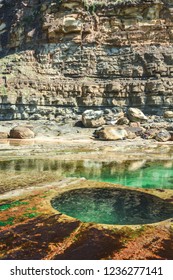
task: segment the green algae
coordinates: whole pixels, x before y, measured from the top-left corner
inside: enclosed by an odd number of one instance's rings
[[[33,218],[39,216],[41,214],[34,212],[36,213],[27,213],[23,214],[23,216],[29,218]]]
[[[11,217],[7,219],[8,220],[2,221],[0,219],[0,226],[2,227],[8,225],[13,225],[13,220],[14,222],[15,217]]]
[[[28,202],[24,201],[16,201],[14,202],[0,205],[0,211],[5,211],[11,208],[18,206],[30,204]]]

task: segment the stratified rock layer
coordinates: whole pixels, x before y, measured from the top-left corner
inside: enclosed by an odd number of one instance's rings
[[[17,1],[5,0],[0,2],[0,37],[1,41],[0,94],[0,119],[43,119],[53,119],[62,114],[69,115],[73,113],[80,112],[89,107],[98,106],[111,107],[118,106],[126,108],[130,106],[140,108],[146,113],[162,114],[165,109],[171,109],[173,102],[172,88],[173,88],[173,1],[154,0],[136,1],[101,1],[79,0],[65,1],[33,0]]]

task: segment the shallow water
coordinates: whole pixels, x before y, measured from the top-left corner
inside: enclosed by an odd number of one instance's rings
[[[139,224],[147,224],[154,223],[171,218],[173,215],[173,204],[167,203],[163,200],[159,198],[152,195],[146,194],[140,192],[121,189],[107,188],[97,188],[95,189],[78,189],[65,192],[55,198],[51,202],[52,206],[57,210],[62,213],[78,219],[84,222],[90,222],[106,224],[132,225]]]
[[[58,178],[59,176],[68,177],[84,177],[91,180],[115,183],[121,184],[125,186],[145,188],[169,189],[173,189],[173,161],[161,161],[157,162],[153,161],[133,161],[131,160],[120,163],[114,162],[102,162],[85,160],[83,161],[64,161],[55,159],[50,159],[27,159],[5,160],[0,160],[0,174],[1,182],[6,181],[8,176],[8,182],[11,177],[14,183],[14,175],[16,183],[19,177],[24,179],[30,174],[34,173],[35,179],[39,174],[39,178],[41,174],[43,175],[49,172],[50,178]],[[37,179],[33,182],[37,183]],[[21,179],[20,182],[21,185]]]

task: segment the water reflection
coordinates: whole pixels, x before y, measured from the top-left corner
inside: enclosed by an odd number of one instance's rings
[[[20,172],[29,172],[34,171],[39,174],[41,172],[49,171],[57,175],[67,177],[84,177],[91,180],[102,181],[106,182],[117,183],[127,186],[145,188],[157,188],[166,189],[168,188],[173,189],[173,161],[163,161],[157,162],[140,160],[142,161],[125,161],[121,163],[115,162],[101,162],[85,160],[83,161],[65,161],[54,159],[20,159],[16,160],[0,161],[0,169],[1,177],[4,174],[12,172],[17,172],[20,177]]]
[[[0,139],[0,144],[6,144],[8,146],[32,146],[36,143],[35,139]]]

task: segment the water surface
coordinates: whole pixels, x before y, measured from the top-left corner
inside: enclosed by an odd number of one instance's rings
[[[85,177],[86,179],[121,184],[125,186],[144,188],[167,189],[173,189],[173,161],[148,161],[138,160],[134,161],[130,160],[119,163],[115,161],[113,162],[101,162],[88,160],[78,161],[72,161],[52,159],[46,158],[48,159],[27,159],[5,160],[0,160],[0,173],[1,181],[5,180],[10,177],[17,176],[16,178],[34,173],[35,176],[43,174],[43,177],[48,171],[56,180],[59,176],[68,177]]]
[[[62,213],[78,219],[83,222],[90,222],[106,224],[132,225],[141,224],[147,224],[159,222],[173,217],[173,204],[165,202],[165,201],[155,196],[149,194],[145,194],[141,192],[121,189],[109,188],[101,188],[85,189],[77,189],[65,192],[54,198],[51,202],[52,206],[57,210]]]

